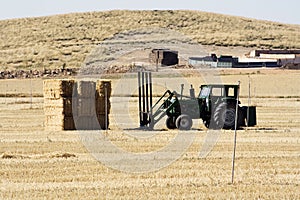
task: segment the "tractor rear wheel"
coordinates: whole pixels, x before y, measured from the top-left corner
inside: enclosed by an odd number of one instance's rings
[[[190,130],[192,126],[192,122],[193,123],[191,118],[187,115],[183,114],[179,116],[176,121],[176,127],[181,130]]]
[[[235,127],[236,108],[236,105],[231,103],[228,104],[224,102],[220,104],[219,104],[215,110],[213,117],[214,122],[212,128],[219,129],[223,128],[226,129],[234,129]],[[243,120],[242,112],[240,108],[239,109],[237,125],[237,129],[238,128],[243,124],[242,120]]]
[[[168,129],[176,129],[176,118],[171,116],[167,116],[169,117],[166,119],[166,125]]]

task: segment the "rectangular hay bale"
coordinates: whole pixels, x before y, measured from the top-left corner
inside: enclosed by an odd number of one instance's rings
[[[44,80],[43,82],[44,98],[48,98],[52,99],[52,98],[56,99],[62,97],[72,97],[73,91],[75,85],[75,81],[73,80],[66,80],[54,79],[52,80]]]
[[[78,130],[100,130],[101,128],[98,121],[96,116],[79,116],[81,117],[76,117],[75,122],[77,131]]]
[[[105,114],[98,114],[97,117],[99,123],[102,130],[105,130],[109,128],[109,115],[107,115],[107,118]]]
[[[95,97],[96,89],[96,83],[92,81],[78,81],[77,83],[76,81],[77,94],[79,98],[93,98]]]
[[[45,118],[45,129],[48,130],[55,130],[53,129],[60,130],[75,130],[75,126],[74,119],[72,116],[56,115],[46,115]]]
[[[111,103],[108,97],[107,100],[107,104],[108,105],[105,105],[105,102],[106,98],[104,97],[100,97],[102,98],[97,98],[95,103],[96,105],[96,113],[99,114],[105,114],[105,112],[106,106],[107,106],[107,112],[109,115],[111,107]]]
[[[84,116],[91,116],[95,114],[96,113],[95,106],[95,99],[91,98],[78,98],[77,101],[77,114],[79,117]]]
[[[96,89],[97,93],[96,94],[96,98],[101,97],[105,97],[105,87],[106,89],[108,99],[109,97],[110,99],[112,90],[111,85],[111,81],[102,80],[98,80],[96,83]]]
[[[57,99],[44,99],[44,113],[47,115],[56,115],[63,114],[67,116],[72,116],[73,114],[72,109],[73,111],[73,104],[76,105],[76,102],[72,102],[72,98],[61,98]]]

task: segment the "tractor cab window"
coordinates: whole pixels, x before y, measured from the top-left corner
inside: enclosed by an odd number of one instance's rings
[[[228,90],[228,97],[235,97],[235,89],[233,87],[229,87]]]
[[[222,87],[213,87],[211,91],[211,96],[216,97],[220,97],[224,96],[224,88]]]
[[[205,98],[209,96],[210,90],[208,87],[203,87],[200,92],[199,97],[201,98]]]

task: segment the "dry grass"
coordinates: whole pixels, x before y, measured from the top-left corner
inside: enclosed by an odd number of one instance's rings
[[[206,136],[205,127],[200,123],[195,123],[195,129],[188,132],[195,134],[195,140],[182,157],[168,166],[158,171],[141,174],[124,173],[111,169],[96,161],[88,152],[80,140],[79,133],[72,131],[44,131],[43,98],[34,98],[33,103],[34,109],[30,109],[28,104],[14,104],[19,98],[0,98],[0,195],[0,199],[131,199],[139,198],[144,199],[269,199],[300,199],[299,189],[300,179],[299,163],[300,127],[299,97],[288,97],[300,93],[298,85],[300,75],[298,71],[262,70],[258,73],[249,70],[245,71],[225,70],[221,78],[231,83],[242,78],[242,95],[247,96],[246,80],[249,72],[252,76],[252,82],[256,87],[256,97],[252,97],[252,103],[257,104],[258,124],[257,128],[238,131],[238,137],[235,184],[230,184],[231,176],[231,164],[233,131],[224,131],[210,155],[203,160],[197,156]],[[106,136],[115,144],[131,152],[147,152],[159,149],[171,141],[177,131],[157,131],[155,136],[148,139],[138,139],[128,136],[129,132],[114,121],[114,116],[124,113],[122,98],[114,96],[113,90],[112,103],[111,130],[106,132]],[[155,79],[177,89],[178,78],[165,78],[161,76]],[[137,104],[136,98],[131,98],[130,106],[135,113]],[[133,128],[138,126],[137,114],[133,113]],[[186,77],[189,82],[196,82],[202,77]],[[23,83],[19,80],[15,80],[16,90],[23,89],[17,85]],[[274,85],[274,79],[282,79],[281,84]],[[118,85],[118,80],[112,80],[112,87]],[[241,102],[246,103],[246,99],[242,97]],[[279,94],[285,98],[278,98]],[[26,102],[26,97],[21,99]],[[124,92],[128,90],[123,87]]]
[[[91,50],[102,41],[113,36],[117,33],[124,31],[143,28],[166,28],[178,31],[190,37],[196,41],[204,45],[231,46],[235,46],[263,48],[300,48],[300,25],[290,25],[230,16],[203,12],[191,11],[109,11],[105,12],[96,12],[53,16],[47,17],[7,20],[0,21],[0,49],[1,54],[0,59],[0,70],[15,68],[19,69],[50,68],[56,68],[62,66],[65,62],[67,67],[79,67]]]

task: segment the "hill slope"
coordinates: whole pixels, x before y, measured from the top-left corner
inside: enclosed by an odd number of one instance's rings
[[[233,46],[238,46],[264,48],[300,48],[300,25],[289,25],[266,21],[262,21],[250,19],[210,13],[194,11],[107,11],[105,12],[79,13],[46,17],[6,20],[0,21],[0,70],[13,68],[18,69],[40,68],[44,67],[49,68],[56,68],[66,63],[66,67],[79,67],[86,57],[95,46],[105,39],[112,37],[117,33],[122,31],[148,27],[162,27],[178,31],[190,37],[196,41],[204,45]]]

